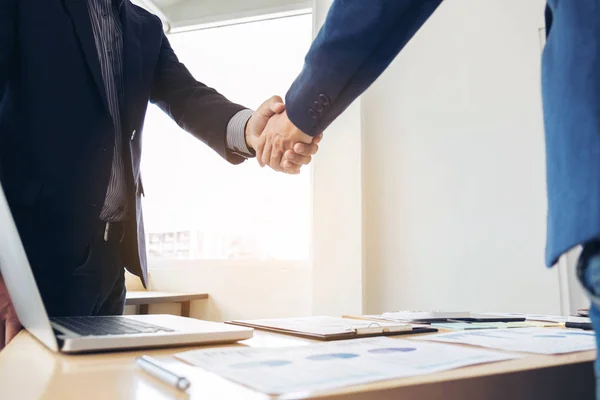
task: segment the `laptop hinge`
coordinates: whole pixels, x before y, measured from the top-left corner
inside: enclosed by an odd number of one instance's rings
[[[60,340],[75,338],[78,338],[82,336],[70,330],[63,327],[62,326],[55,322],[51,321],[51,325],[53,329],[56,338]]]

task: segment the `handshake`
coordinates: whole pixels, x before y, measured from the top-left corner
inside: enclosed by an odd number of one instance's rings
[[[314,154],[318,152],[318,145],[322,138],[322,134],[315,137],[306,134],[297,128],[288,118],[283,101],[279,96],[274,96],[260,106],[247,123],[245,134],[247,146],[256,152],[257,159],[261,167],[268,166],[277,171],[289,174],[299,174],[302,166],[310,163]]]

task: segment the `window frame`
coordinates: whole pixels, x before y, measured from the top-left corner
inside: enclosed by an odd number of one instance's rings
[[[268,267],[285,269],[296,268],[306,269],[312,267],[312,258],[313,214],[312,210],[313,202],[311,201],[309,213],[310,217],[309,231],[311,235],[308,260],[272,260],[250,259],[187,259],[150,257],[150,244],[149,237],[158,233],[147,233],[147,245],[148,252],[147,256],[148,268],[150,272],[156,270],[175,269],[179,270],[183,269],[208,266],[217,268],[226,266],[236,268]],[[270,9],[271,13],[263,13],[264,9],[257,10],[253,15],[242,18],[234,18],[234,16],[225,16],[223,20],[215,21],[170,29],[166,34],[170,35],[208,29],[212,29],[237,25],[307,15],[313,14],[313,9],[310,3],[305,1],[295,4],[295,8],[283,11]],[[311,200],[314,186],[314,170],[311,168],[310,185],[309,190]]]

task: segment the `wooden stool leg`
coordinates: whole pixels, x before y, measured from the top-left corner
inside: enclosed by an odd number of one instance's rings
[[[190,317],[191,307],[191,301],[186,301],[181,303],[181,315],[184,317]]]
[[[149,310],[149,305],[147,304],[140,304],[139,307],[139,314],[142,315],[147,315]]]

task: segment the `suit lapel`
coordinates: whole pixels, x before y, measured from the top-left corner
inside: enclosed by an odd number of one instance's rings
[[[130,119],[136,116],[134,107],[136,103],[136,94],[142,93],[142,80],[143,67],[142,52],[140,40],[141,24],[138,16],[129,0],[125,0],[124,5],[124,16],[123,20],[124,26],[124,58],[123,62],[124,86],[124,117],[126,118],[125,125],[131,130],[137,128],[132,125],[137,122]]]
[[[63,0],[67,11],[71,18],[73,23],[83,52],[88,66],[95,82],[98,90],[105,106],[108,110],[108,102],[102,74],[92,27],[89,15],[87,1],[83,0]]]

